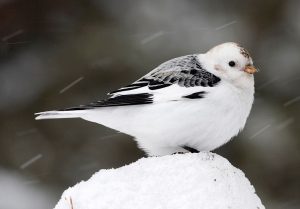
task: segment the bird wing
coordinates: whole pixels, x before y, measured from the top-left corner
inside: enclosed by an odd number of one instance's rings
[[[220,78],[209,72],[203,68],[198,60],[196,55],[188,55],[172,59],[160,65],[152,71],[133,83],[110,93],[111,97],[105,100],[102,100],[85,105],[81,105],[77,107],[63,109],[63,111],[76,110],[93,109],[103,107],[120,106],[133,105],[150,104],[155,102],[168,101],[177,101],[180,99],[194,99],[203,98],[206,93],[205,88],[214,87],[220,82]]]
[[[221,79],[203,68],[201,64],[198,60],[196,55],[187,55],[181,57],[175,58],[165,62],[160,65],[152,71],[135,82],[131,84],[109,93],[110,94],[120,93],[122,92],[126,93],[143,87],[147,87],[151,90],[155,90],[171,86],[176,84],[182,87],[193,87],[197,86],[208,87],[206,86],[212,87],[216,85]]]
[[[85,105],[80,105],[76,107],[72,107],[59,110],[61,111],[67,111],[80,110],[93,109],[103,107],[122,106],[148,104],[153,103],[153,95],[151,94],[145,93],[141,93],[139,94],[135,94],[121,95],[113,96],[107,99],[98,101]]]

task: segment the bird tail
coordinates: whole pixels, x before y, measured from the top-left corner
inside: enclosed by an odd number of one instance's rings
[[[82,116],[82,113],[85,111],[79,110],[74,110],[72,111],[47,111],[43,112],[35,113],[36,117],[34,118],[37,120],[50,119],[54,119],[71,118],[78,118]]]

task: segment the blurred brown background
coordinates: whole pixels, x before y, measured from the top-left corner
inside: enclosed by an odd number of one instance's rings
[[[89,122],[78,119],[35,121],[32,113],[42,111],[88,103],[106,97],[106,93],[134,81],[163,61],[182,55],[203,52],[217,44],[228,41],[238,42],[250,50],[256,65],[262,70],[256,76],[256,100],[244,131],[232,141],[216,151],[242,170],[254,185],[258,194],[267,208],[278,209],[293,209],[300,208],[300,126],[300,94],[300,2],[296,0],[236,1],[198,1],[166,0],[156,1],[134,0],[129,1],[113,0],[0,0],[0,209],[48,209],[53,208],[64,189],[82,180],[88,179],[94,172],[104,168],[116,168],[135,161],[144,156],[144,152],[138,150],[131,137]]]

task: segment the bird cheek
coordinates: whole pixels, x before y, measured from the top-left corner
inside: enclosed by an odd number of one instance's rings
[[[224,72],[224,69],[219,65],[215,65],[214,68],[215,70],[220,72]]]

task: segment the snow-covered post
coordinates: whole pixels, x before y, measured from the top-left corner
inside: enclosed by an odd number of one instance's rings
[[[179,154],[168,156],[143,158],[134,163],[117,169],[101,170],[93,175],[88,181],[79,183],[64,192],[55,209],[265,209],[256,193],[254,188],[241,170],[234,167],[224,158],[216,154],[208,152],[202,152],[197,154]]]

